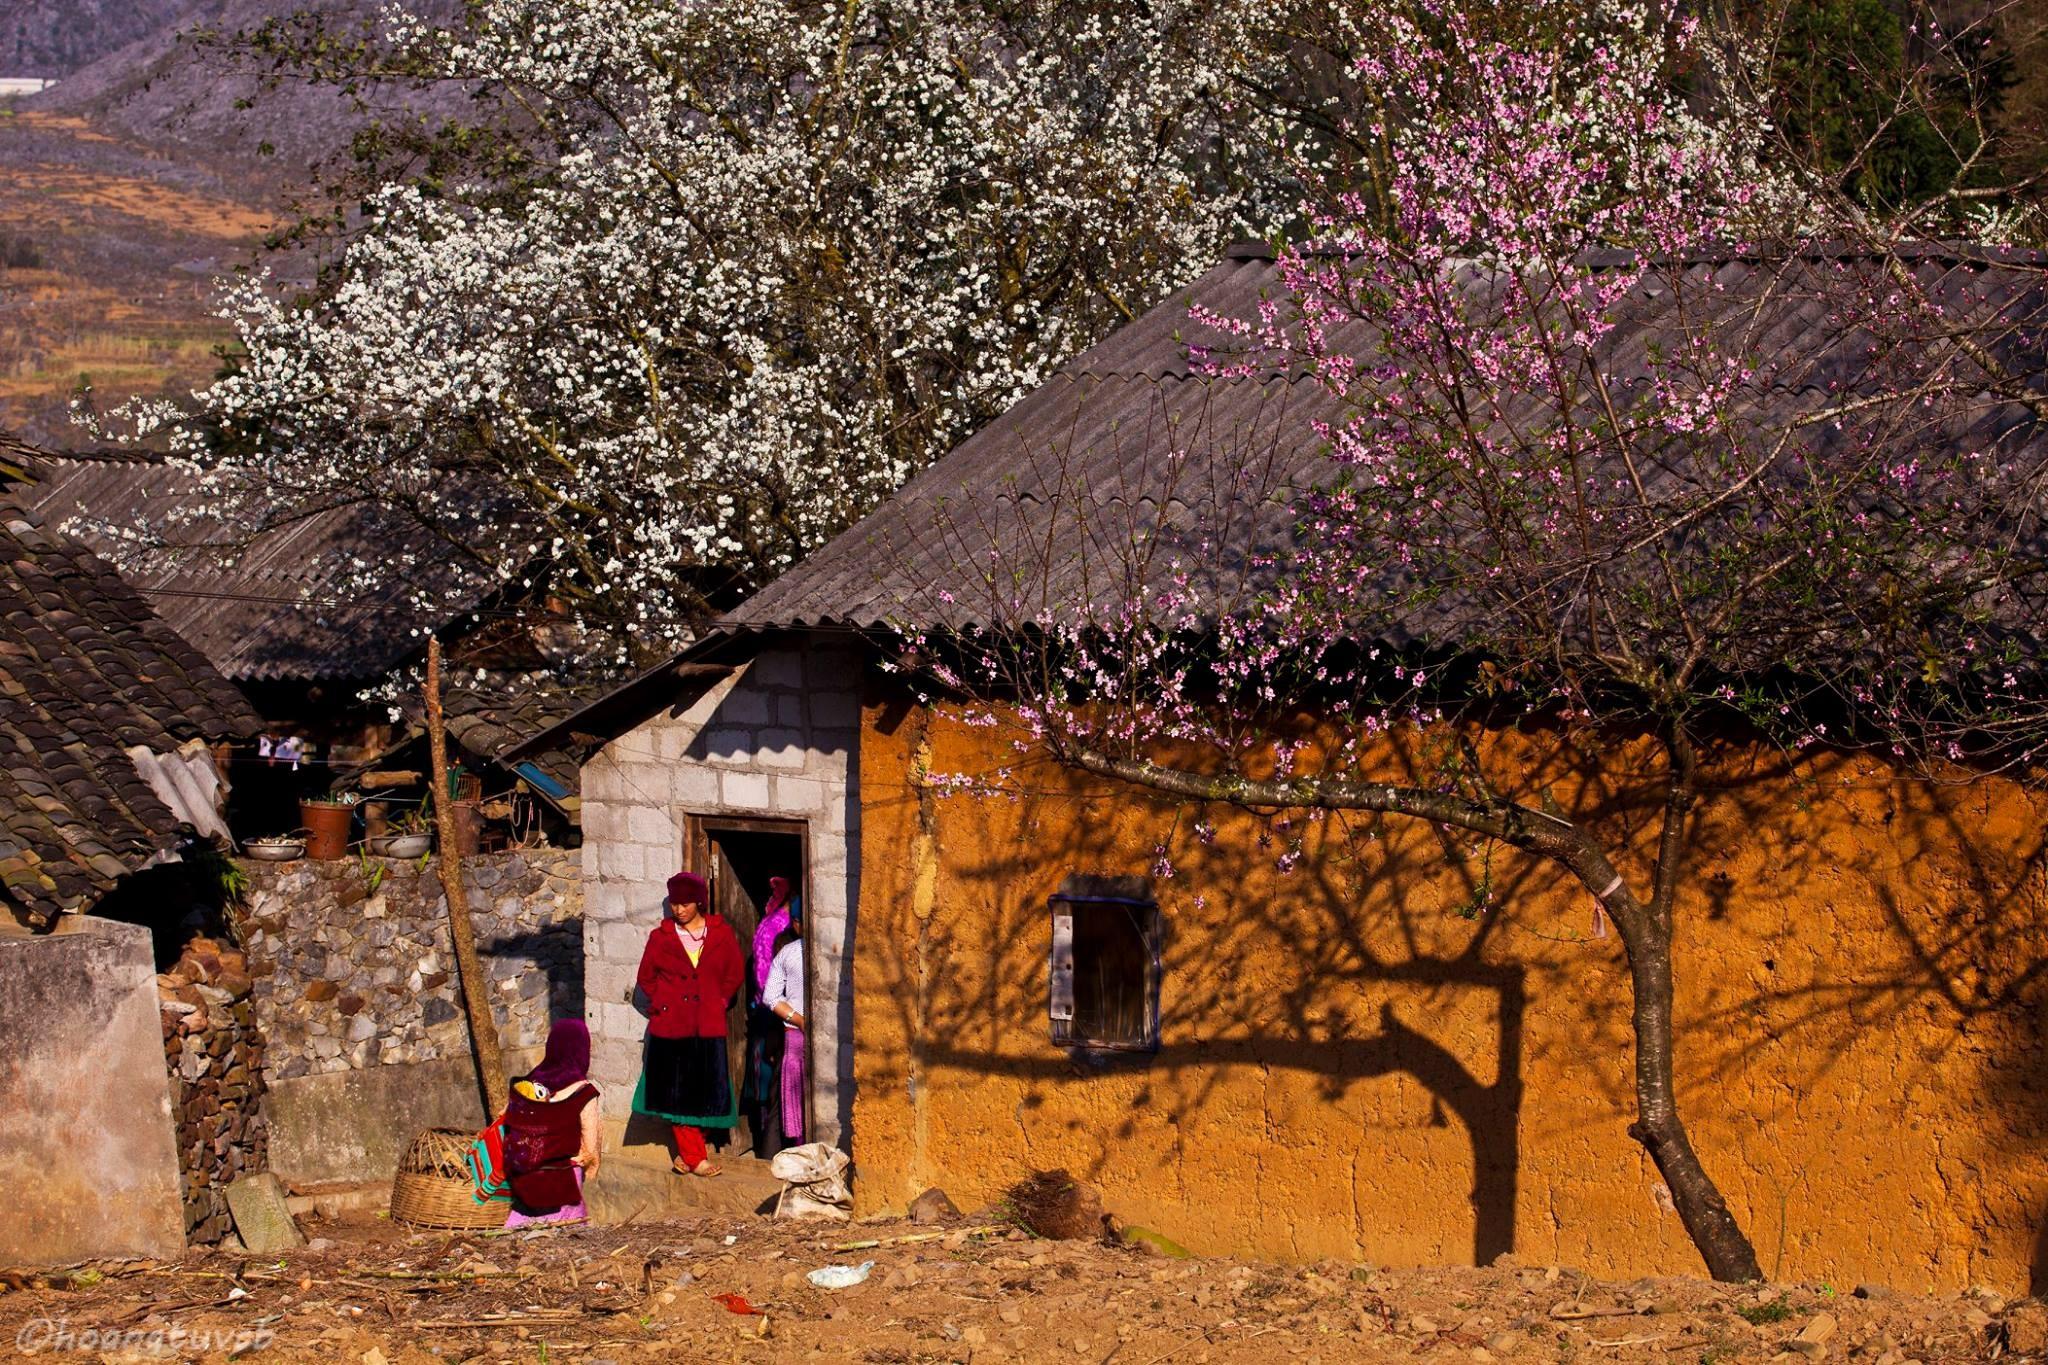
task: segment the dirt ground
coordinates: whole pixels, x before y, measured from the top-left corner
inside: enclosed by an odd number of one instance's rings
[[[1823,1285],[1728,1288],[1685,1277],[1601,1283],[1568,1268],[1504,1264],[1485,1269],[1400,1270],[1332,1263],[1296,1268],[1216,1258],[1180,1259],[1102,1242],[1036,1240],[1009,1226],[971,1219],[932,1229],[900,1221],[834,1224],[713,1216],[694,1221],[488,1234],[416,1233],[377,1219],[306,1223],[310,1246],[280,1258],[198,1249],[173,1262],[101,1262],[67,1271],[0,1274],[0,1351],[96,1360],[330,1361],[361,1365],[423,1365],[427,1362],[849,1361],[875,1363],[1077,1360],[1109,1365],[1221,1362],[1683,1361],[1690,1365],[1753,1360],[1951,1361],[2037,1358],[2048,1343],[2048,1310],[2036,1301],[2008,1304],[1984,1291],[1939,1299]],[[873,1260],[866,1282],[831,1292],[810,1285],[807,1270]]]

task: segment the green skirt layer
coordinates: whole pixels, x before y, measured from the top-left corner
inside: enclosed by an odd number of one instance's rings
[[[735,1126],[737,1121],[737,1103],[731,1111],[721,1116],[694,1116],[671,1114],[648,1108],[644,1100],[645,1080],[644,1074],[636,1085],[633,1101],[633,1111],[672,1123],[702,1128],[730,1128]]]
[[[738,1118],[737,1088],[731,1084],[725,1039],[660,1039],[649,1037],[644,1046],[642,1070],[632,1098],[632,1111],[673,1123],[701,1128],[732,1129]],[[692,1114],[679,1111],[694,1108],[723,1108],[723,1113]],[[649,1101],[649,1075],[656,1072],[655,1101]]]

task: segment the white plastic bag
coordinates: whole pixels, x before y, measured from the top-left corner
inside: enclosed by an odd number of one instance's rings
[[[770,1173],[786,1183],[778,1202],[775,1216],[779,1218],[823,1218],[841,1221],[850,1220],[850,1193],[844,1175],[851,1161],[846,1154],[824,1143],[810,1143],[785,1150],[771,1159]]]

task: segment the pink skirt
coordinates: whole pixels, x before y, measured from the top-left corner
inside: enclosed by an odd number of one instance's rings
[[[578,1202],[562,1207],[545,1215],[526,1215],[514,1210],[510,1212],[504,1226],[509,1229],[542,1225],[579,1222],[588,1219],[586,1204],[579,1198]],[[583,1171],[579,1168],[574,1168],[573,1172],[579,1194],[583,1184]]]

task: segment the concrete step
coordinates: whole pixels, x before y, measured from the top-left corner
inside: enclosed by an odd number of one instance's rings
[[[637,1151],[609,1156],[587,1188],[587,1202],[593,1219],[602,1222],[715,1212],[735,1214],[771,1213],[783,1185],[768,1172],[768,1163],[748,1157],[716,1157],[724,1172],[714,1179],[680,1175],[668,1168],[666,1152]],[[387,1211],[392,1190],[388,1181],[309,1187],[287,1196],[286,1205],[295,1218],[342,1219]]]
[[[586,1188],[586,1201],[593,1221],[610,1222],[712,1213],[770,1214],[783,1184],[769,1173],[767,1162],[748,1157],[714,1156],[723,1169],[718,1177],[704,1178],[676,1173],[669,1167],[667,1151],[631,1150],[610,1154]]]
[[[391,1196],[391,1181],[381,1180],[370,1182],[340,1183],[299,1188],[286,1198],[287,1207],[295,1218],[314,1216],[330,1219],[388,1210]]]

